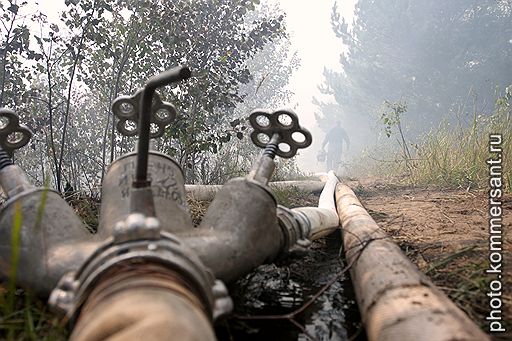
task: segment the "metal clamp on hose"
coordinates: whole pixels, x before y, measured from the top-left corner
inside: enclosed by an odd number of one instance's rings
[[[289,252],[298,246],[299,247],[307,247],[312,243],[308,238],[311,231],[311,225],[309,219],[302,213],[293,211],[285,206],[278,205],[277,210],[277,217],[284,236],[284,240],[285,244],[282,249],[285,252]]]
[[[72,272],[65,275],[51,294],[49,300],[50,306],[65,315],[65,319],[74,322],[78,316],[85,302],[91,300],[96,301],[129,288],[140,287],[167,289],[180,294],[199,306],[209,316],[214,319],[231,311],[233,304],[223,283],[215,279],[194,253],[172,234],[161,232],[158,220],[153,217],[147,217],[139,213],[133,213],[115,227],[114,234],[87,259],[78,272]],[[99,294],[97,288],[103,288]]]

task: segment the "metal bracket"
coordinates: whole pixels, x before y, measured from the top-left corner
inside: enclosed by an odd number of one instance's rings
[[[13,152],[18,149],[26,145],[30,140],[33,134],[31,130],[24,125],[19,125],[19,117],[12,110],[5,108],[0,108],[0,147],[11,157],[13,156]]]
[[[138,134],[140,130],[139,126],[140,116],[140,103],[144,89],[140,89],[132,96],[121,96],[114,100],[112,106],[112,110],[114,114],[119,120],[117,124],[117,129],[123,136],[134,136]],[[164,133],[165,127],[174,121],[177,115],[176,109],[171,103],[162,101],[159,95],[155,92],[153,99],[151,110],[151,117],[150,122],[158,128],[150,132],[150,138],[156,138],[161,137]]]

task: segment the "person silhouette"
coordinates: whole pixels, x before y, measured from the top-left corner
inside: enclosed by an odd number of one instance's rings
[[[322,151],[324,150],[326,145],[328,145],[326,156],[326,165],[327,171],[332,170],[336,171],[339,166],[341,162],[342,152],[344,141],[346,144],[346,149],[349,149],[350,142],[347,134],[341,126],[341,121],[337,120],[334,127],[330,129],[326,135],[322,144]]]

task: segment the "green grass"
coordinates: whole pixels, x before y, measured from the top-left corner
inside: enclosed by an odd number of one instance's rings
[[[503,162],[502,166],[504,179],[509,191],[510,189],[511,173],[512,141],[509,133],[512,129],[512,124],[509,113],[498,112],[493,115],[485,117],[475,115],[470,125],[459,123],[455,125],[444,122],[436,129],[428,132],[415,147],[417,158],[413,163],[411,179],[416,184],[435,184],[443,186],[463,188],[481,188],[487,186],[489,169],[486,160],[497,157],[489,153],[489,135],[495,133],[502,133],[502,156]]]
[[[9,271],[7,280],[7,284],[3,283],[0,286],[0,310],[2,313],[0,317],[0,339],[5,340],[67,340],[67,332],[59,323],[59,319],[53,314],[49,312],[46,303],[40,300],[29,293],[16,287],[16,281],[20,257],[21,243],[21,236],[23,225],[23,213],[20,201],[14,203],[15,207],[11,230],[11,253],[9,263]],[[37,210],[37,215],[34,229],[39,229],[44,215],[48,190],[47,182],[45,188],[42,193],[40,203]]]

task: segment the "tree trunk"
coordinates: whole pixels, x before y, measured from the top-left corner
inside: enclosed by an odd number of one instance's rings
[[[13,29],[15,20],[16,20],[17,13],[15,13],[12,19],[11,24],[7,32],[6,33],[6,41],[5,45],[3,49],[2,58],[2,78],[0,81],[0,108],[3,107],[4,101],[4,93],[6,78],[7,51],[9,50],[9,49],[11,33]]]

